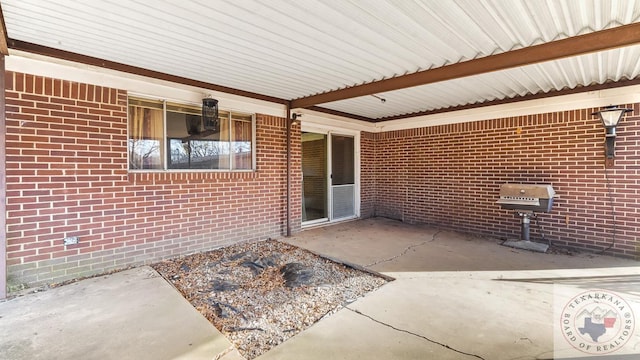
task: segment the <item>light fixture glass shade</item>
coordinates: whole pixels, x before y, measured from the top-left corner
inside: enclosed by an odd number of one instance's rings
[[[617,106],[609,106],[599,111],[592,113],[592,115],[598,115],[602,122],[605,129],[605,155],[606,159],[605,164],[606,167],[611,167],[614,165],[615,151],[616,129],[619,121],[625,113],[633,111],[632,109],[620,108]]]
[[[616,106],[610,106],[592,114],[596,115],[597,114],[600,118],[605,128],[616,127],[619,121],[622,117],[624,113],[633,111],[631,109],[619,108]]]

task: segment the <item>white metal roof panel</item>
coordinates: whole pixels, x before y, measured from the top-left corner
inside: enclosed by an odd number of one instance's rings
[[[376,96],[386,99],[384,103],[372,96],[350,99],[323,104],[323,107],[338,111],[356,113],[366,117],[376,118],[434,110],[457,106],[511,98],[518,96],[545,93],[555,90],[573,89],[579,86],[602,84],[606,82],[634,79],[640,77],[640,45],[612,50],[599,53],[564,59],[479,75],[378,94]],[[610,74],[607,78],[601,74]]]
[[[633,0],[414,0],[214,0],[103,0],[81,1],[1,0],[2,8],[9,38],[238,89],[285,99],[293,99],[406,74],[640,21],[640,2]],[[375,118],[466,104],[638,77],[638,48],[633,47],[571,59],[567,59],[392,92],[384,95],[388,100],[383,107],[368,105],[373,97],[346,100],[322,105],[340,111]]]

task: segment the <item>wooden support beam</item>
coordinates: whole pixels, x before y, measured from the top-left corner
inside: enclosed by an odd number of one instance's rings
[[[462,62],[373,82],[292,100],[291,104],[292,108],[306,108],[320,104],[375,94],[475,75],[569,57],[575,56],[632,45],[640,43],[640,22],[555,41]]]
[[[5,24],[4,17],[1,5],[0,3],[0,54],[4,55],[8,55],[9,54],[8,49],[8,37]]]

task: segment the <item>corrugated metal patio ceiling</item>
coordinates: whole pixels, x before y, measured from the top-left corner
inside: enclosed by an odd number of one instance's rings
[[[19,42],[38,45],[286,100],[297,99],[418,72],[634,23],[640,22],[640,2],[632,0],[582,0],[566,1],[506,0],[500,1],[478,0],[332,0],[144,1],[107,0],[81,1],[1,0],[8,39]],[[640,74],[640,44],[625,47],[465,77],[375,94],[387,101],[369,95],[317,104],[325,108],[372,119],[380,119],[497,100],[638,78]]]

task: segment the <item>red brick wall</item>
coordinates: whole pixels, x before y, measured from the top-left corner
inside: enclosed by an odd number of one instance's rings
[[[129,173],[127,169],[127,91],[10,72],[6,72],[7,104],[7,249],[9,285],[14,290],[22,286],[56,282],[217,247],[236,242],[278,237],[286,232],[286,142],[285,119],[261,115],[257,116],[257,172]],[[300,128],[293,129],[292,166],[294,177],[292,184],[292,226],[296,232],[300,227]],[[80,236],[80,244],[64,247],[62,241],[65,236]]]
[[[383,159],[376,158],[375,134],[366,132],[362,132],[360,140],[361,163],[360,166],[360,198],[361,196],[360,212],[362,218],[368,218],[375,215],[376,185],[376,171],[375,162]]]
[[[375,215],[399,219],[411,223],[424,223],[502,238],[519,238],[519,218],[495,205],[502,183],[551,183],[559,196],[551,213],[538,215],[547,239],[560,246],[600,251],[610,245],[615,230],[616,243],[609,252],[622,256],[638,258],[639,254],[640,214],[640,104],[633,104],[634,114],[623,120],[618,128],[615,166],[608,170],[617,226],[614,230],[604,165],[604,130],[601,123],[590,113],[598,109],[589,109],[439,126],[366,135],[362,138],[375,137],[375,150],[371,151],[371,140],[363,140],[362,162],[363,168],[363,194],[375,193]],[[532,240],[540,240],[540,231],[532,221]],[[372,189],[371,170],[374,166],[375,184]]]

